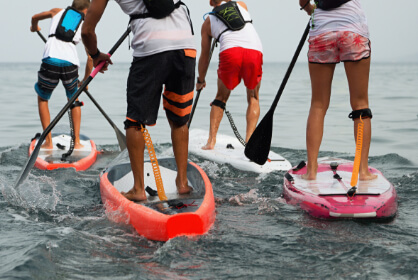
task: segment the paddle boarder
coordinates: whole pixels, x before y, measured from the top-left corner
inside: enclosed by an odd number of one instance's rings
[[[357,129],[360,123],[364,124],[359,175],[359,180],[372,180],[378,176],[369,172],[368,165],[368,159],[371,137],[371,123],[372,113],[369,108],[368,91],[371,52],[367,20],[359,0],[323,0],[313,3],[309,0],[299,0],[300,7],[311,16],[311,27],[309,35],[309,48],[308,55],[312,94],[311,105],[306,128],[307,162],[307,172],[301,177],[306,180],[316,180],[318,166],[317,159],[324,129],[324,120],[330,101],[332,80],[336,64],[343,61],[348,82],[352,112],[348,115],[354,122],[355,139],[357,139]]]
[[[81,40],[81,28],[85,14],[90,5],[90,0],[74,0],[71,6],[66,9],[56,8],[36,14],[32,17],[30,31],[35,32],[42,30],[38,25],[38,22],[45,19],[51,18],[51,24],[48,39],[44,48],[42,63],[38,72],[38,80],[35,86],[35,90],[38,95],[38,109],[43,129],[45,130],[50,123],[50,116],[48,102],[60,79],[65,87],[67,98],[69,99],[77,92],[78,80],[78,70],[80,64],[76,48],[76,46]],[[71,113],[73,121],[75,138],[74,141],[74,149],[79,149],[83,147],[80,141],[81,107],[82,103],[77,100],[73,106]],[[88,78],[93,67],[92,59],[87,55],[87,59],[83,81]],[[52,149],[53,147],[51,132],[46,137],[44,142],[41,148],[48,149]]]
[[[216,141],[216,137],[220,123],[222,119],[226,103],[233,89],[243,80],[247,90],[247,101],[248,105],[246,113],[247,124],[245,141],[247,142],[256,127],[260,113],[259,98],[259,92],[262,75],[263,53],[261,41],[252,23],[251,17],[245,3],[241,1],[237,2],[233,1],[210,0],[210,6],[215,8],[206,18],[201,29],[201,53],[198,65],[198,71],[199,75],[197,79],[196,90],[200,90],[206,86],[205,78],[209,65],[210,50],[212,39],[216,40],[220,45],[218,76],[217,84],[218,88],[215,99],[211,104],[209,137],[206,144],[201,148],[207,150],[214,149]]]
[[[188,129],[187,125],[192,107],[195,74],[196,52],[191,21],[187,7],[181,1],[163,0],[154,1],[144,0],[133,1],[127,0],[115,0],[129,17],[133,36],[131,45],[133,49],[133,60],[128,78],[127,89],[127,111],[125,125],[127,140],[127,146],[134,178],[134,184],[131,190],[122,194],[128,199],[135,201],[147,200],[144,188],[144,155],[145,141],[141,131],[142,127],[147,125],[152,126],[156,124],[161,96],[163,90],[163,105],[170,125],[174,154],[177,166],[176,184],[178,193],[182,194],[189,193],[192,189],[188,186],[187,171],[188,145]],[[95,29],[108,3],[108,0],[92,0],[82,30],[82,37],[88,51],[91,55],[95,66],[105,60],[105,64],[101,72],[106,71],[108,64],[112,62],[108,55],[99,51]]]

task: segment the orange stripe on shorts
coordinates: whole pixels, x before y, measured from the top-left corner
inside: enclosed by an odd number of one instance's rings
[[[183,117],[191,113],[191,111],[192,105],[189,106],[183,109],[181,109],[175,106],[170,104],[169,102],[164,99],[163,103],[164,109],[168,110],[172,112],[176,115],[180,117]]]
[[[165,97],[171,101],[179,103],[184,103],[189,101],[193,99],[194,93],[193,91],[183,95],[178,94],[174,92],[169,91],[165,91],[164,94]]]
[[[185,56],[189,57],[196,58],[197,54],[197,51],[193,49],[184,49],[185,55]]]

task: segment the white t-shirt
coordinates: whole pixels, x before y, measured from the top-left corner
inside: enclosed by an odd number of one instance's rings
[[[65,42],[54,37],[49,37],[45,46],[44,51],[43,58],[49,57],[67,61],[71,63],[80,67],[80,64],[75,44],[79,43],[81,39],[81,30],[83,22],[82,22],[79,27],[73,39],[74,43],[70,42]],[[56,29],[61,18],[65,10],[65,8],[59,12],[52,18],[49,35],[55,34]]]
[[[229,30],[223,33],[219,40],[220,44],[220,52],[235,47],[241,47],[247,49],[251,49],[263,52],[262,44],[253,24],[248,22],[243,29],[237,31],[233,31]],[[217,39],[222,32],[227,29],[227,26],[219,19],[214,15],[209,15],[210,17],[211,31],[213,39]],[[245,21],[251,21],[251,17],[248,11],[238,4],[238,7]],[[225,3],[227,2],[222,2],[221,5]]]
[[[327,32],[336,31],[350,31],[358,34],[364,37],[369,38],[369,32],[367,20],[364,11],[363,11],[359,0],[353,0],[348,2],[337,8],[330,10],[326,11],[318,8],[314,10],[313,19],[314,28],[312,28],[312,20],[311,23],[310,36],[316,36]]]
[[[196,49],[190,23],[190,19],[186,8],[184,5],[180,5],[180,7],[176,9],[168,16],[162,19],[155,19],[150,17],[142,19],[136,19],[132,20],[131,25],[133,36],[131,46],[133,49],[133,57],[143,57],[166,51],[184,49]],[[115,0],[120,6],[124,13],[128,15],[141,14],[148,12],[142,0]]]

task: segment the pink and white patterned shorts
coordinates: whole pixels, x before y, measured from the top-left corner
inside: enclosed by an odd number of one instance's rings
[[[371,51],[370,40],[358,34],[348,31],[335,31],[331,32],[327,32],[320,35],[309,38],[309,43],[308,60],[312,63],[320,63],[324,64],[329,63],[335,63],[351,61],[358,61],[370,57]]]

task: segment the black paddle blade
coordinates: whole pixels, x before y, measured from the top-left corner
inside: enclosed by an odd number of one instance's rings
[[[272,134],[273,126],[273,120],[274,110],[269,110],[262,120],[258,125],[247,143],[244,152],[246,157],[252,161],[260,165],[264,165],[267,160],[271,145]]]

